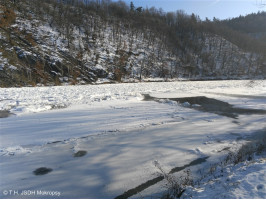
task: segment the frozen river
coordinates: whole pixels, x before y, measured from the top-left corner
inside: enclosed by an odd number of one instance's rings
[[[233,150],[246,142],[246,138],[259,131],[265,130],[266,90],[266,81],[210,81],[202,82],[150,83],[89,86],[71,86],[36,88],[20,88],[0,89],[0,108],[14,114],[6,118],[1,118],[0,137],[0,197],[11,198],[21,198],[21,192],[25,191],[23,198],[114,198],[141,185],[146,182],[157,178],[159,171],[155,163],[159,163],[166,172],[188,165],[199,159],[205,160],[193,165],[193,173],[205,165],[219,160],[229,149]],[[127,196],[135,198],[145,198],[156,197],[165,191],[163,179]],[[211,103],[219,104],[220,110]],[[8,191],[8,195],[1,192]],[[144,101],[148,94],[149,99]]]

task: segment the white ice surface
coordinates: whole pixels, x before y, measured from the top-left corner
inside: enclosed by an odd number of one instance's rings
[[[265,128],[266,115],[240,115],[238,119],[234,119],[185,107],[176,102],[164,100],[159,103],[152,101],[142,101],[142,94],[148,94],[158,97],[169,97],[206,96],[226,101],[236,106],[265,109],[266,87],[266,81],[254,81],[252,88],[249,81],[211,81],[205,82],[148,83],[86,86],[70,86],[35,88],[18,88],[0,89],[0,110],[7,109],[18,115],[7,118],[1,118],[0,141],[0,198],[21,198],[20,194],[3,196],[3,190],[35,190],[57,191],[61,192],[60,198],[113,198],[157,176],[157,170],[153,163],[157,161],[168,171],[175,167],[184,165],[200,157],[210,156],[209,161],[218,161],[224,154],[223,148],[234,148],[244,142],[246,137],[257,131]],[[256,172],[250,171],[254,181],[259,188],[266,186],[260,185],[263,180],[258,174],[265,172],[265,163]],[[46,167],[54,169],[51,173],[41,176],[36,176],[31,172],[40,167]],[[150,188],[135,196],[139,197],[149,197],[157,191]],[[85,156],[77,158],[72,155],[80,150],[88,151]],[[260,194],[250,193],[250,198],[257,197],[265,197],[265,193]],[[25,198],[41,198],[41,196],[30,195]],[[63,109],[49,109],[61,106],[69,106]],[[240,197],[235,194],[232,198]]]
[[[95,102],[118,100],[141,99],[143,93],[149,93],[166,97],[181,97],[201,95],[215,96],[219,96],[220,99],[228,99],[234,103],[244,106],[251,98],[243,98],[224,96],[222,94],[243,95],[261,97],[255,99],[259,102],[252,106],[265,108],[266,105],[262,103],[266,94],[266,81],[259,80],[254,82],[246,81],[227,81],[212,81],[176,82],[154,83],[137,83],[119,84],[99,85],[77,86],[40,87],[36,88],[0,88],[0,110],[10,110],[17,115],[21,115],[34,112],[39,112],[52,109],[54,107],[63,107],[72,105],[91,104]]]

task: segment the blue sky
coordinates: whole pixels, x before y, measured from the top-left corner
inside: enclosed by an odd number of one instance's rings
[[[203,21],[207,17],[212,20],[214,16],[219,19],[224,19],[236,17],[240,15],[244,15],[260,11],[266,11],[266,6],[260,6],[261,1],[262,2],[266,3],[266,0],[231,0],[233,1],[227,0],[123,0],[128,4],[132,1],[136,7],[141,6],[145,8],[149,6],[149,8],[153,6],[157,8],[161,8],[165,11],[170,12],[168,11],[184,10],[188,15],[193,13],[199,15]]]

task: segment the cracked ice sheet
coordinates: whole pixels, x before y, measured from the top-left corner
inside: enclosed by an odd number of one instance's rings
[[[65,109],[3,119],[3,131],[1,135],[1,146],[2,152],[0,168],[1,174],[1,189],[14,189],[18,190],[31,189],[38,189],[58,191],[62,192],[61,198],[112,198],[156,176],[157,171],[153,164],[156,159],[167,171],[174,167],[183,165],[198,157],[214,154],[226,146],[234,145],[231,141],[240,136],[238,135],[230,135],[231,131],[238,133],[239,125],[231,123],[231,119],[207,113],[203,113],[187,108],[180,107],[176,104],[139,101],[129,101],[125,103],[121,102],[96,103],[92,106],[75,106]],[[39,167],[48,167],[54,170],[50,173],[41,177],[34,176],[32,172]],[[88,151],[84,157],[74,158],[72,154],[80,150]],[[46,142],[62,141],[61,143],[51,144],[46,144]],[[248,135],[249,131],[241,131],[240,135]],[[247,126],[252,130],[256,124]],[[255,117],[254,123],[257,121]]]
[[[245,106],[248,99],[247,100],[237,97],[224,96],[220,94],[234,94],[254,96],[266,96],[266,80],[259,80],[252,82],[248,80],[227,80],[225,81],[204,81],[182,82],[143,83],[117,84],[96,85],[76,86],[41,87],[29,88],[25,87],[21,88],[0,88],[0,110],[9,110],[17,115],[24,115],[29,113],[40,112],[56,107],[64,107],[74,105],[88,104],[90,105],[98,101],[103,102],[121,100],[125,101],[133,99],[140,99],[142,98],[141,94],[149,93],[150,94],[158,93],[162,94],[164,98],[172,94],[171,97],[185,97],[197,95],[206,96],[214,95],[219,97],[220,100],[230,100],[230,103],[234,103],[237,105]],[[262,108],[266,109],[265,98],[261,99],[257,99],[257,101],[253,108]]]
[[[65,109],[48,111],[40,113],[33,113],[26,115],[1,119],[1,137],[0,148],[4,148],[13,146],[40,145],[50,142],[69,140],[80,137],[89,136],[111,132],[116,132],[133,129],[141,128],[152,125],[167,123],[173,121],[172,115],[178,112],[181,108],[174,105],[161,104],[154,102],[146,102],[134,100],[132,101],[115,101],[102,103],[100,102],[96,102],[92,105],[74,105]]]
[[[244,116],[239,116],[238,123],[232,123],[233,119],[208,113],[203,113],[192,109],[181,107],[176,103],[168,101],[161,103],[140,101],[140,92],[147,92],[151,94],[158,92],[165,94],[172,92],[200,93],[201,87],[206,88],[209,83],[193,82],[187,83],[169,83],[130,85],[120,85],[89,87],[91,86],[68,87],[37,88],[27,89],[34,94],[42,93],[35,100],[45,106],[47,98],[41,95],[47,95],[48,102],[53,101],[57,103],[66,102],[67,105],[73,105],[65,109],[26,114],[22,112],[20,116],[1,119],[1,142],[0,171],[1,175],[0,190],[9,189],[30,189],[57,190],[62,192],[61,198],[112,198],[156,176],[156,170],[153,163],[156,159],[167,172],[174,167],[181,166],[190,162],[196,158],[207,155],[218,156],[220,151],[227,147],[233,147],[239,145],[236,139],[245,137],[260,129],[264,128],[265,116],[260,115]],[[35,104],[27,94],[20,95],[15,91],[27,92],[25,89],[3,90],[5,98],[14,101],[18,98],[18,106],[25,102],[24,108]],[[231,93],[231,89],[235,87],[245,92],[245,87],[241,88],[244,82],[221,82],[229,86],[220,93]],[[43,176],[34,176],[32,172],[39,167],[53,168],[52,172]],[[88,151],[84,157],[74,158],[72,154],[80,150]],[[252,92],[257,95],[264,95],[263,85]],[[218,82],[211,82],[214,89],[220,87]],[[47,142],[63,141],[55,144],[47,144]],[[109,92],[113,100],[107,101]],[[19,198],[11,195],[6,198]],[[94,90],[86,92],[90,88],[97,88]],[[58,92],[65,95],[57,97]],[[94,99],[103,99],[100,103]],[[31,196],[27,198],[36,198],[36,196]],[[225,96],[225,100],[230,98]],[[111,90],[117,87],[115,91]]]

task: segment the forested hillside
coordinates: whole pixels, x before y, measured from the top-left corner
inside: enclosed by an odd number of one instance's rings
[[[224,36],[229,35],[228,39],[232,38],[230,39],[236,41],[238,45],[242,48],[246,49],[247,51],[264,52],[265,54],[266,40],[266,12],[257,12],[259,13],[254,13],[244,16],[240,16],[236,18],[220,21],[216,20],[215,22],[217,25],[215,26],[224,27],[225,32],[226,31],[230,33],[224,34]],[[232,32],[236,32],[235,34]]]
[[[244,16],[240,16],[236,18],[225,20],[224,20],[221,22],[233,29],[244,33],[266,33],[266,22],[265,20],[266,16],[266,12],[257,12],[259,13],[254,13]],[[266,42],[266,41],[262,41],[265,42]]]
[[[115,2],[108,0],[88,0],[84,1],[74,0],[59,1],[55,0],[16,0],[12,1],[6,0],[1,0],[0,15],[0,87],[73,84],[89,84],[89,83],[154,80],[160,78],[165,80],[178,78],[187,79],[222,79],[261,78],[266,77],[266,44],[257,38],[250,35],[236,25],[230,25],[234,20],[223,21],[215,20],[211,21],[207,19],[202,22],[196,14],[188,15],[181,11],[166,13],[160,9],[135,7],[133,3],[126,5],[123,1]],[[258,23],[266,23],[265,13],[253,14],[265,20],[258,21]],[[257,30],[248,32],[255,34]]]

